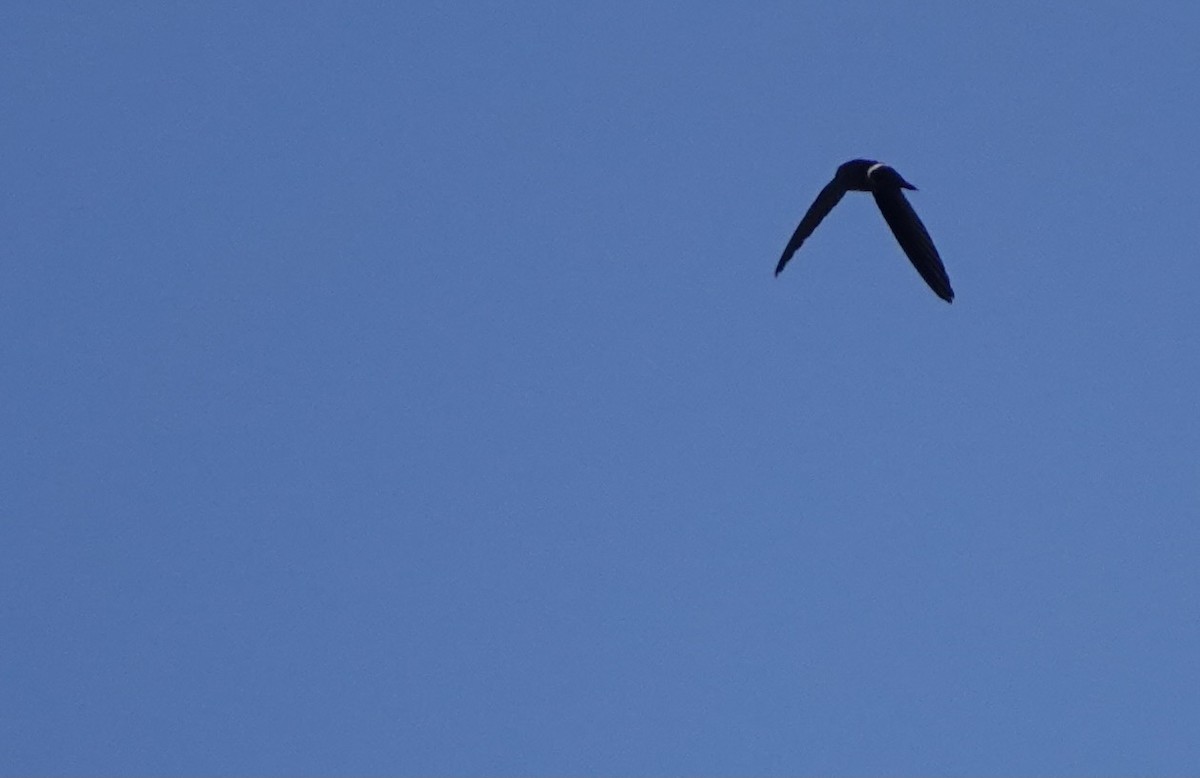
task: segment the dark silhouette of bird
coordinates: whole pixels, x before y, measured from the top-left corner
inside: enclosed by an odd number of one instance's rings
[[[808,237],[848,191],[870,191],[879,209],[901,247],[922,278],[939,297],[949,303],[955,297],[946,271],[935,246],[926,229],[903,193],[903,189],[916,190],[915,186],[909,183],[893,168],[873,160],[855,159],[840,165],[834,178],[823,188],[800,222],[784,250],[775,270],[776,277]]]

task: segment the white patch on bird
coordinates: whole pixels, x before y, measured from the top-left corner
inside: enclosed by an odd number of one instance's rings
[[[882,163],[876,163],[868,168],[866,175],[869,180],[872,175],[877,169],[882,168],[887,166]]]

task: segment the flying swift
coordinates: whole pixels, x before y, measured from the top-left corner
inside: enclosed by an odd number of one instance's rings
[[[893,168],[874,160],[855,159],[840,165],[834,177],[820,192],[800,222],[784,250],[775,270],[777,276],[808,237],[848,191],[869,191],[900,246],[923,279],[938,296],[947,302],[952,302],[954,295],[950,282],[937,250],[925,227],[902,192],[906,189],[915,191],[916,187],[909,183]]]

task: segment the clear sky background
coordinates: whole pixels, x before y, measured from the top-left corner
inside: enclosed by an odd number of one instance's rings
[[[1193,2],[463,3],[67,3],[38,0],[0,9],[0,772],[53,774],[779,775],[784,774],[1187,774],[1200,766],[1200,153],[1200,6]],[[904,258],[868,195],[848,195],[778,280],[771,272],[797,220],[839,163],[858,155],[888,161],[921,189],[910,197],[939,245],[958,296],[953,306],[936,299]]]

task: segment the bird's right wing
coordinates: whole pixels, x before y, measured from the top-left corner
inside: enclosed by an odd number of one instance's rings
[[[952,302],[954,293],[944,266],[928,232],[900,188],[895,186],[885,186],[873,190],[873,196],[881,212],[903,250],[926,283],[939,297],[947,302]]]
[[[809,208],[797,227],[783,252],[775,270],[776,276],[781,272],[792,257],[825,217],[838,203],[847,191],[845,183],[836,177],[823,188]]]

